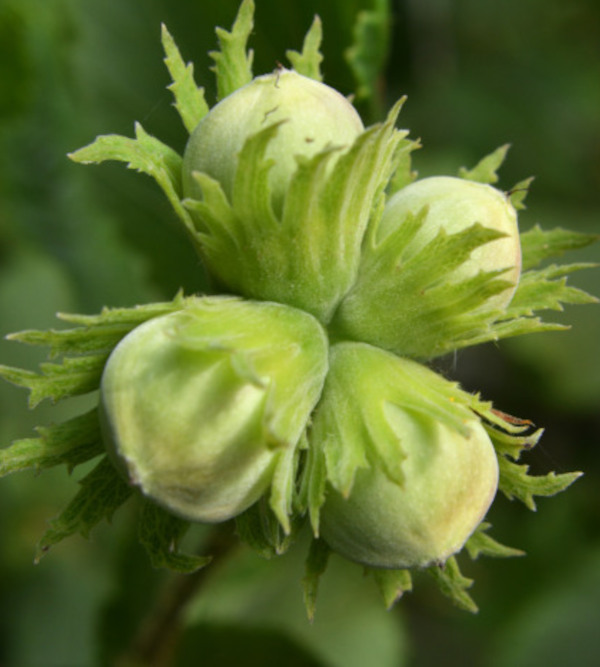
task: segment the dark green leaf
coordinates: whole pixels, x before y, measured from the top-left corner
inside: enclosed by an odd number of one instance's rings
[[[212,556],[200,556],[178,552],[178,543],[189,527],[190,523],[167,512],[149,500],[143,499],[138,519],[138,533],[140,542],[146,550],[153,566],[158,569],[164,568],[181,573],[190,573],[204,567],[212,560]]]
[[[305,575],[302,582],[304,593],[304,602],[309,620],[313,621],[316,611],[316,604],[318,589],[320,578],[326,570],[330,553],[330,550],[323,540],[317,539],[312,539],[306,563]]]
[[[52,520],[50,526],[38,544],[37,549],[36,561],[39,561],[51,546],[76,533],[80,533],[84,537],[88,537],[90,531],[103,519],[110,520],[114,512],[128,499],[132,492],[132,488],[124,481],[106,455],[100,461],[92,471],[81,480],[81,488],[74,498],[58,516]]]

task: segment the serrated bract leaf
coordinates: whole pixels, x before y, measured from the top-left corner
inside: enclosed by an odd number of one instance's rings
[[[394,158],[394,163],[393,174],[387,188],[387,193],[389,197],[399,190],[413,182],[417,177],[417,172],[412,169],[412,152],[422,147],[420,143],[421,142],[403,138],[398,144]]]
[[[209,109],[204,96],[204,90],[196,85],[194,79],[193,64],[186,65],[182,59],[179,50],[164,23],[161,28],[162,43],[166,56],[164,60],[173,81],[169,88],[175,97],[175,106],[187,130],[190,134]]]
[[[566,276],[575,271],[594,267],[595,265],[586,263],[557,266],[552,265],[539,270],[529,271],[523,274],[513,300],[507,310],[505,319],[516,319],[522,316],[531,316],[535,311],[544,310],[563,311],[562,304],[584,304],[597,302],[596,298],[577,288],[567,285]]]
[[[73,329],[40,331],[28,330],[8,335],[8,339],[28,344],[49,347],[50,357],[63,356],[62,363],[41,363],[41,374],[23,369],[0,366],[0,377],[18,386],[30,389],[30,407],[34,407],[42,400],[49,398],[52,402],[98,390],[104,366],[110,352],[121,339],[134,328],[148,319],[181,309],[186,301],[180,293],[172,302],[159,303],[130,308],[104,309],[100,315],[59,314],[59,318],[79,326]]]
[[[368,568],[368,570],[374,577],[384,601],[385,605],[388,610],[403,596],[405,592],[410,592],[413,586],[410,570],[404,569],[397,570],[377,569]]]
[[[105,135],[97,137],[94,142],[68,155],[73,161],[85,164],[98,163],[114,160],[126,163],[128,167],[151,176],[159,185],[182,222],[187,232],[194,238],[195,229],[188,212],[181,204],[181,176],[182,160],[181,156],[168,146],[146,133],[141,124],[135,123],[135,139],[117,135]]]
[[[528,194],[530,186],[534,179],[532,176],[517,183],[511,188],[507,194],[513,206],[517,211],[523,210],[527,207],[524,202]]]
[[[73,396],[85,394],[98,389],[102,373],[108,354],[98,354],[81,357],[69,357],[64,359],[62,363],[40,363],[41,374],[26,370],[4,366],[0,366],[0,377],[15,385],[30,389],[29,406],[33,408],[45,399],[55,402]]]
[[[511,284],[503,279],[501,271],[481,272],[474,276],[452,282],[452,272],[467,260],[472,250],[502,237],[500,233],[477,224],[461,232],[446,234],[443,229],[422,249],[412,256],[406,253],[406,248],[423,223],[423,217],[407,218],[397,232],[388,236],[376,246],[367,245],[364,251],[358,279],[344,299],[333,320],[333,331],[415,358],[432,358],[471,344],[474,338],[488,332],[489,319],[493,319],[495,310],[486,306],[487,300],[506,290]]]
[[[397,104],[385,123],[373,127],[360,134],[350,149],[341,154],[334,148],[329,148],[308,159],[301,159],[286,191],[281,222],[271,207],[267,179],[272,164],[265,154],[279,127],[275,124],[250,137],[239,155],[233,190],[232,205],[228,205],[222,189],[217,182],[205,175],[194,174],[203,192],[203,201],[190,201],[185,204],[198,217],[197,228],[208,228],[208,233],[201,232],[199,236],[206,265],[217,278],[230,289],[247,297],[271,300],[301,308],[326,322],[341,298],[351,285],[357,272],[363,235],[373,208],[379,200],[390,177],[395,147],[403,135],[393,128],[401,104]],[[328,168],[335,159],[335,168]]]
[[[0,477],[15,472],[32,468],[36,471],[65,463],[70,469],[100,454],[104,451],[97,412],[95,409],[87,413],[80,415],[61,424],[37,428],[38,437],[22,439],[15,442],[9,447],[0,450]]]
[[[599,240],[600,235],[576,232],[560,228],[545,231],[538,225],[520,235],[522,254],[522,268],[525,272],[537,266],[546,259],[563,255],[567,251],[583,248]]]
[[[219,42],[220,51],[213,51],[209,53],[215,64],[214,69],[216,76],[218,98],[222,99],[252,80],[252,64],[253,58],[252,51],[246,52],[248,38],[253,30],[254,4],[253,0],[243,0],[230,33],[221,28],[215,28]]]
[[[279,520],[269,505],[268,499],[263,497],[244,512],[235,518],[237,536],[254,551],[264,558],[271,558],[286,552],[294,536],[295,530],[293,525],[289,534],[285,533]]]
[[[73,499],[57,517],[51,521],[50,527],[43,536],[38,545],[36,562],[48,551],[51,546],[76,533],[80,534],[84,537],[88,537],[90,531],[103,519],[110,520],[113,514],[129,497],[133,490],[121,477],[106,455],[100,461],[92,471],[81,480],[81,488]]]
[[[183,574],[188,574],[206,566],[212,560],[211,556],[200,556],[191,554],[181,553],[178,548],[178,543],[189,527],[189,523],[170,514],[150,501],[143,499],[141,509],[138,516],[138,536],[150,559],[152,566],[158,569],[163,568]]]
[[[303,75],[321,82],[323,79],[320,69],[320,65],[323,59],[320,49],[322,38],[322,24],[319,17],[315,16],[312,24],[304,39],[302,52],[291,50],[286,51],[286,55],[295,71]]]
[[[598,299],[582,290],[568,285],[566,275],[574,271],[593,267],[593,264],[575,264],[562,266],[552,265],[540,270],[530,270],[523,274],[511,303],[504,313],[490,326],[488,331],[475,336],[470,343],[475,344],[504,338],[545,331],[557,331],[568,329],[567,325],[545,321],[535,315],[536,311],[543,310],[563,311],[563,304],[584,304],[597,303]]]
[[[478,608],[474,601],[467,591],[473,585],[473,580],[465,577],[461,573],[456,559],[453,557],[446,561],[444,565],[432,567],[428,569],[428,573],[434,578],[439,589],[442,593],[453,601],[456,606],[466,611],[473,613],[478,613]]]
[[[482,555],[493,557],[513,557],[526,555],[524,551],[503,545],[488,535],[486,531],[492,526],[488,523],[483,522],[465,544],[465,547],[472,559],[475,559]]]
[[[327,567],[331,551],[324,541],[319,539],[313,539],[311,542],[305,568],[305,575],[302,581],[304,596],[304,602],[308,618],[312,622],[316,611],[316,604],[319,582]]]
[[[510,145],[505,144],[480,160],[475,167],[469,170],[463,167],[459,171],[459,176],[464,179],[486,184],[492,184],[498,181],[497,171],[504,161]]]
[[[516,498],[525,504],[530,510],[535,511],[536,507],[534,496],[553,496],[567,488],[584,473],[576,472],[558,474],[551,472],[546,475],[534,476],[528,474],[529,466],[512,462],[502,455],[498,460],[500,473],[499,488],[509,500]]]
[[[344,54],[356,81],[356,95],[358,100],[370,100],[375,112],[379,110],[378,85],[382,71],[388,56],[391,24],[390,8],[388,0],[376,0],[372,9],[360,11],[356,16],[353,29],[353,43]]]

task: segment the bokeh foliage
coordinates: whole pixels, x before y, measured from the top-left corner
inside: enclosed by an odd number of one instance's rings
[[[537,517],[501,499],[489,517],[500,539],[528,551],[525,559],[467,564],[478,585],[473,593],[482,612],[473,619],[449,607],[434,589],[423,585],[388,614],[357,568],[336,563],[325,576],[315,623],[307,625],[298,584],[303,549],[267,563],[242,550],[208,572],[205,591],[188,608],[177,664],[192,664],[201,650],[204,664],[281,664],[314,665],[478,665],[493,667],[528,665],[598,664],[596,629],[600,621],[599,438],[600,432],[600,308],[568,309],[563,318],[575,327],[568,333],[550,333],[466,351],[445,362],[444,370],[506,411],[526,416],[548,429],[531,463],[536,471],[581,469],[587,473],[567,494],[540,503]],[[200,0],[0,0],[0,332],[55,326],[55,311],[96,312],[104,305],[120,306],[172,298],[180,286],[188,292],[202,290],[205,276],[155,184],[116,165],[84,169],[67,161],[65,154],[103,133],[133,134],[133,120],[180,151],[186,136],[173,110],[160,43],[160,23],[165,21],[212,103],[215,93],[207,52],[215,47],[214,25],[231,26],[238,1],[204,2]],[[256,28],[252,38],[256,73],[271,71],[290,48],[298,49],[316,11],[324,20],[324,80],[349,95],[358,87],[343,53],[352,45],[357,11],[370,9],[360,25],[376,63],[387,45],[369,20],[390,10],[389,55],[384,71],[372,84],[372,96],[357,101],[368,123],[380,119],[384,109],[404,93],[409,95],[399,123],[425,144],[414,158],[420,174],[453,173],[508,141],[512,144],[500,186],[536,176],[521,225],[562,226],[596,234],[600,229],[600,8],[595,0],[483,3],[472,0],[397,0],[257,0]],[[72,495],[77,481],[60,471],[4,479],[0,487],[0,664],[23,666],[111,664],[126,651],[148,609],[153,606],[168,575],[152,571],[132,539],[127,511],[115,518],[114,531],[102,526],[88,543],[78,538],[66,541],[34,568],[34,545],[51,519]],[[27,435],[35,424],[81,412],[81,405],[38,408],[33,422],[22,391],[0,385],[0,443]],[[37,352],[0,340],[2,362],[34,367]],[[572,283],[600,295],[600,272],[577,275]],[[575,261],[599,261],[595,247],[578,254]],[[200,544],[209,537],[200,528],[192,538]],[[373,75],[367,66],[358,92]]]

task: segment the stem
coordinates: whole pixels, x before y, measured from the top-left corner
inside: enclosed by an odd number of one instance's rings
[[[171,575],[158,596],[154,606],[142,620],[139,625],[138,631],[133,637],[129,647],[119,656],[116,662],[117,667],[168,667],[174,663],[175,654],[183,628],[183,615],[189,603],[207,580],[209,571],[213,576],[215,567],[223,561],[224,557],[231,552],[236,543],[233,539],[233,527],[228,525],[214,529],[205,550],[213,556],[213,563],[189,575]]]

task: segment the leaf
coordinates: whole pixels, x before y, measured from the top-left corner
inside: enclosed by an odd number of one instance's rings
[[[533,270],[522,274],[516,291],[510,304],[504,313],[498,313],[497,321],[491,324],[487,331],[475,332],[468,344],[472,345],[493,340],[544,331],[556,331],[568,329],[566,325],[544,321],[539,317],[533,317],[535,311],[542,310],[563,311],[563,304],[584,304],[597,303],[598,299],[580,289],[567,285],[565,276],[571,272],[596,266],[592,264],[574,264],[562,266],[553,265],[537,271]]]
[[[323,79],[320,69],[320,65],[323,59],[320,49],[322,38],[322,24],[319,17],[315,16],[312,24],[304,39],[302,53],[292,50],[286,51],[286,55],[294,70],[300,74],[321,82]]]
[[[149,500],[143,499],[138,518],[138,535],[140,543],[144,546],[153,567],[157,569],[163,568],[183,574],[188,574],[206,566],[213,558],[209,557],[181,553],[178,549],[178,543],[189,527],[189,523],[167,512]]]
[[[575,232],[561,228],[544,231],[538,224],[527,232],[521,233],[520,238],[522,254],[522,270],[526,271],[539,265],[542,261],[551,257],[562,256],[565,252],[582,248],[600,240],[600,235]]]
[[[497,171],[502,164],[510,147],[510,144],[505,144],[480,160],[475,167],[469,170],[463,167],[459,168],[459,177],[464,179],[486,184],[492,184],[498,181]]]
[[[40,363],[41,374],[32,371],[0,365],[0,376],[12,383],[30,389],[30,407],[34,407],[41,401],[47,398],[54,402],[68,397],[85,394],[98,389],[105,362],[112,350],[124,336],[141,323],[155,317],[182,309],[186,303],[182,294],[178,294],[172,302],[151,304],[132,308],[105,309],[98,315],[59,314],[60,319],[82,326],[74,329],[41,331],[29,330],[11,334],[6,338],[23,343],[50,347],[50,356],[65,355],[61,363]]]
[[[321,447],[309,446],[305,453],[305,461],[302,467],[297,503],[299,512],[303,513],[308,510],[312,530],[315,537],[319,537],[319,521],[320,509],[325,499],[325,492],[327,480],[327,470],[324,453]]]
[[[401,189],[414,181],[417,177],[417,172],[412,170],[412,151],[419,149],[421,145],[419,140],[402,139],[398,145],[394,159],[394,168],[393,175],[387,189],[388,198]]]
[[[506,546],[501,544],[488,535],[486,532],[492,525],[488,523],[481,523],[478,527],[475,532],[467,541],[465,546],[471,558],[475,559],[482,555],[493,557],[513,557],[526,555],[522,550]]]
[[[209,271],[233,292],[252,298],[288,304],[303,309],[325,322],[354,279],[360,259],[362,239],[373,209],[380,203],[392,170],[395,147],[405,134],[393,128],[401,103],[397,103],[385,122],[363,131],[348,150],[337,158],[334,168],[327,168],[337,156],[340,147],[330,147],[310,158],[301,159],[285,195],[281,222],[273,210],[268,179],[271,162],[265,155],[269,141],[276,135],[278,124],[268,126],[247,139],[239,155],[231,206],[220,185],[206,174],[194,173],[203,193],[203,201],[185,201],[185,205],[196,217],[201,231],[196,235],[202,245],[201,252]]]
[[[412,591],[412,579],[410,570],[404,569],[393,570],[366,568],[374,577],[384,601],[385,605],[388,610],[402,597],[404,593]]]
[[[109,352],[132,328],[132,323],[101,323],[83,328],[57,330],[53,329],[44,331],[34,330],[28,330],[7,335],[7,339],[31,345],[51,347],[49,357],[53,358],[62,355],[81,355],[89,353],[96,353]],[[66,315],[62,318],[74,317]]]
[[[543,476],[533,476],[528,474],[529,466],[511,462],[505,456],[500,456],[498,461],[500,471],[499,488],[509,500],[516,498],[522,502],[532,511],[536,510],[534,496],[552,496],[566,489],[584,473],[578,472],[559,474],[551,472]]]
[[[467,578],[462,575],[455,557],[451,556],[443,565],[430,567],[426,570],[435,580],[439,589],[442,593],[453,601],[455,605],[464,610],[473,613],[478,613],[478,608],[471,596],[467,593],[467,589],[473,584],[473,580]]]
[[[269,506],[265,496],[244,512],[235,518],[238,537],[262,557],[268,559],[286,552],[291,543],[291,535],[286,535],[283,530],[280,521]],[[293,534],[296,531],[289,531]]]
[[[190,235],[195,241],[195,229],[189,214],[181,203],[182,189],[182,157],[168,146],[157,139],[147,134],[140,124],[135,123],[135,139],[116,135],[105,135],[97,137],[94,142],[68,155],[73,161],[84,164],[99,163],[112,160],[127,163],[128,168],[133,169],[151,176],[161,188]]]
[[[317,539],[312,539],[306,562],[305,573],[302,582],[304,594],[304,602],[308,618],[312,622],[315,616],[317,595],[320,578],[326,570],[330,553],[330,549],[323,540]]]
[[[595,264],[582,263],[560,266],[552,265],[540,270],[525,272],[521,277],[515,294],[507,310],[507,317],[502,319],[515,319],[521,316],[531,316],[536,310],[548,310],[563,311],[563,304],[586,304],[599,302],[596,298],[577,288],[566,285],[566,276],[575,271],[595,267]]]
[[[393,160],[398,143],[405,137],[406,132],[395,130],[394,126],[402,105],[401,99],[394,105],[385,122],[371,127],[358,136],[351,148],[340,156],[325,180],[318,178],[320,156],[300,164],[286,194],[282,223],[282,233],[286,234],[285,245],[294,247],[287,260],[291,265],[290,282],[298,286],[298,292],[289,303],[307,309],[323,321],[329,321],[333,310],[354,280],[360,260],[361,243],[373,210],[377,208],[394,167]],[[311,276],[300,282],[297,276]]]
[[[375,0],[373,9],[359,12],[355,19],[353,31],[353,43],[346,51],[344,55],[356,80],[356,94],[357,100],[370,100],[375,107],[379,106],[378,93],[379,79],[388,56],[390,39],[390,28],[391,24],[389,0]]]
[[[528,194],[530,186],[533,180],[533,176],[523,180],[514,185],[507,194],[513,207],[518,211],[526,208],[524,201]]]
[[[30,408],[35,408],[43,399],[50,399],[53,403],[63,399],[92,392],[99,388],[102,372],[109,354],[98,354],[81,357],[66,357],[61,364],[49,363],[40,363],[41,374],[26,370],[4,366],[0,366],[0,376],[11,383],[30,389],[29,404]]]
[[[497,454],[508,455],[514,460],[518,459],[523,450],[527,451],[533,448],[542,436],[544,429],[538,429],[528,435],[515,435],[491,426],[488,424],[484,424],[487,432],[494,445]]]
[[[243,0],[230,33],[221,28],[216,28],[216,33],[219,41],[220,51],[208,52],[215,63],[214,69],[216,76],[218,99],[221,100],[252,80],[252,68],[253,54],[251,50],[246,54],[247,41],[253,29],[253,21],[255,5],[253,0]]]
[[[482,272],[461,280],[453,279],[453,272],[468,260],[473,250],[504,236],[501,232],[476,224],[450,235],[443,228],[421,249],[411,254],[410,242],[425,221],[425,208],[418,216],[409,216],[381,241],[376,241],[377,229],[371,229],[364,245],[359,277],[346,295],[330,327],[339,335],[381,346],[400,354],[419,359],[429,359],[472,344],[474,338],[489,335],[489,322],[503,313],[487,305],[489,298],[510,288],[512,284],[502,278],[503,271]]]
[[[104,451],[97,411],[95,409],[87,413],[80,415],[61,424],[36,429],[40,437],[18,440],[9,447],[0,450],[0,477],[15,472],[32,468],[37,471],[64,463],[68,465],[70,470],[77,465],[99,455]]]
[[[293,516],[293,501],[298,465],[298,460],[302,449],[307,448],[306,434],[302,434],[301,444],[297,447],[284,447],[277,455],[271,485],[269,504],[271,509],[277,518],[286,535],[291,535],[292,527],[289,516]]]
[[[132,488],[123,480],[106,455],[100,461],[92,471],[81,480],[81,488],[74,498],[60,514],[50,522],[50,527],[43,536],[37,547],[36,563],[48,551],[51,546],[76,533],[80,533],[84,537],[88,537],[90,530],[103,519],[110,520],[114,512],[128,499],[132,492]]]
[[[165,24],[161,24],[161,39],[166,56],[164,60],[173,81],[169,88],[175,97],[175,106],[187,130],[190,134],[204,116],[208,113],[209,109],[205,100],[203,88],[198,88],[194,80],[193,64],[185,65],[178,49]]]

